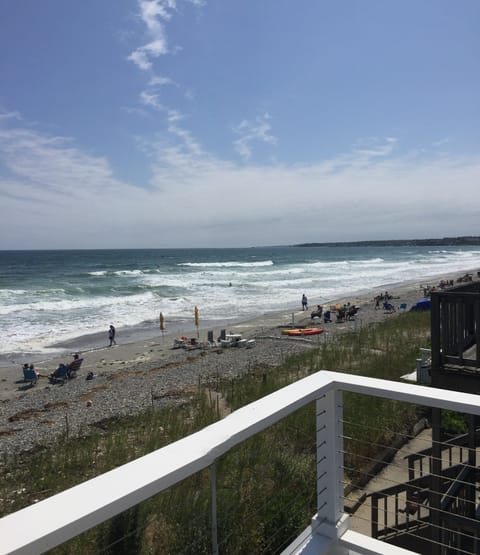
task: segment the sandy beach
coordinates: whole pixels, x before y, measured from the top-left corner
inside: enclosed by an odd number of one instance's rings
[[[394,314],[385,314],[384,310],[375,308],[374,298],[381,291],[371,291],[350,297],[334,300],[331,304],[350,304],[360,307],[355,319],[337,323],[334,315],[330,324],[310,320],[310,313],[316,307],[315,299],[310,299],[309,311],[295,310],[263,314],[251,320],[228,325],[227,333],[240,333],[245,339],[255,339],[255,345],[252,349],[214,347],[193,350],[173,349],[174,338],[183,335],[197,338],[196,330],[175,334],[156,332],[156,337],[122,344],[121,334],[117,335],[118,345],[81,351],[84,362],[77,377],[63,384],[51,384],[47,377],[41,377],[34,387],[24,383],[20,363],[0,369],[0,436],[4,454],[15,454],[49,442],[62,435],[74,437],[100,425],[103,420],[113,417],[138,413],[152,406],[159,407],[182,400],[201,382],[210,382],[218,376],[229,378],[240,375],[260,366],[276,366],[290,354],[313,348],[321,342],[334,340],[337,335],[372,323],[395,317],[400,313],[398,306],[405,302],[408,308],[422,297],[422,285],[438,285],[440,279],[457,279],[460,273],[449,276],[443,275],[420,282],[400,284],[387,289],[397,310]],[[326,330],[323,334],[310,337],[292,338],[281,334],[281,329],[293,321],[297,325],[320,325]],[[54,359],[35,365],[42,375],[47,376],[62,362],[69,362],[68,358]],[[199,329],[199,341],[207,341],[207,331],[213,331],[214,339],[219,337],[222,326]],[[94,373],[94,380],[85,380],[88,372]],[[477,278],[476,269],[470,272]]]

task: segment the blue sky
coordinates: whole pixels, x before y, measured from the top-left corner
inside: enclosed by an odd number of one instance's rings
[[[479,235],[480,103],[480,5],[477,0],[334,1],[241,0],[0,0],[0,249],[59,248],[208,247],[290,244],[302,242]]]

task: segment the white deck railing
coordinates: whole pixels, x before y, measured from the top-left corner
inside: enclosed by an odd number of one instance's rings
[[[341,553],[384,553],[395,554],[411,553],[349,530],[349,519],[344,510],[343,502],[342,417],[342,392],[347,391],[479,415],[480,409],[477,396],[463,393],[326,371],[320,371],[238,410],[221,420],[192,435],[29,507],[0,519],[0,553],[37,554],[48,550],[70,539],[166,489],[198,471],[212,466],[218,458],[240,443],[282,419],[308,403],[317,401],[317,512],[312,519],[312,523],[285,553],[322,554],[336,545]]]

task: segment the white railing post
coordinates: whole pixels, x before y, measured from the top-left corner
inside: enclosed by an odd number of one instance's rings
[[[340,537],[348,527],[348,519],[344,511],[343,460],[343,427],[342,423],[343,411],[343,396],[341,390],[335,389],[327,393],[316,401],[317,458],[317,513],[312,521],[312,529],[318,534],[333,539]]]

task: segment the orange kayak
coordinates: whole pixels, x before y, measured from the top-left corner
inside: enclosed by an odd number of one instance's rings
[[[282,330],[282,334],[290,336],[305,336],[316,335],[320,334],[324,332],[324,328],[302,328],[298,329],[286,329]]]

